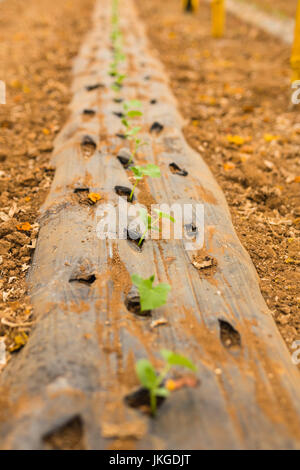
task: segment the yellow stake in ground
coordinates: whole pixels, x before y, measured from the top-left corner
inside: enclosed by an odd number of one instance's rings
[[[199,0],[182,0],[183,7],[184,11],[190,12],[194,12],[198,10],[199,4]]]
[[[225,6],[224,4],[225,0],[211,0],[212,10],[212,36],[218,38],[223,37],[224,33],[225,19]]]
[[[292,72],[293,70],[292,77],[292,81],[300,80],[300,0],[298,0],[298,4],[296,18],[296,22],[294,40],[292,51],[291,62]]]

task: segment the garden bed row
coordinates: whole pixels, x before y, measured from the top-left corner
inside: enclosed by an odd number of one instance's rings
[[[123,31],[122,50],[117,51],[111,31],[111,5],[99,0],[95,14],[95,25],[74,65],[72,117],[56,140],[53,161],[56,171],[51,191],[42,211],[41,227],[30,277],[32,302],[38,314],[37,324],[26,346],[4,372],[2,380],[16,404],[0,432],[7,448],[41,448],[53,440],[63,426],[78,425],[86,448],[169,448],[296,448],[299,444],[299,412],[297,399],[298,376],[259,291],[256,272],[234,231],[224,196],[202,159],[186,144],[181,130],[183,122],[178,112],[163,69],[149,48],[144,30],[131,1],[121,5],[117,31]],[[147,239],[150,207],[154,204],[203,204],[205,213],[205,245],[196,256],[188,252],[182,239]],[[146,227],[136,240],[98,238],[96,228],[101,210],[108,202],[115,208],[120,202],[120,194],[126,208],[142,205],[147,209]],[[196,375],[169,374],[172,365],[188,366]],[[157,305],[149,301],[149,293],[161,286]],[[161,211],[150,225],[156,226],[167,213],[169,223],[172,214]],[[116,54],[125,58],[115,68]],[[165,400],[167,392],[176,391]],[[148,414],[150,397],[152,415]],[[138,290],[132,293],[133,282]],[[199,227],[191,225],[192,233]],[[154,275],[158,285],[153,288]],[[161,362],[160,351],[166,363]]]

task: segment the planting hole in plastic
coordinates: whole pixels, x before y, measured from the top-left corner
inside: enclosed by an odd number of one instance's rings
[[[177,174],[177,175],[186,177],[188,174],[188,172],[186,170],[182,169],[174,162],[172,163],[170,163],[169,166],[170,169],[173,174]]]
[[[134,163],[132,159],[132,155],[129,149],[125,148],[121,148],[118,153],[117,158],[124,168],[127,169],[129,166],[129,164],[134,165]]]
[[[141,252],[145,241],[145,239],[143,239],[139,245],[142,235],[135,230],[133,229],[129,229],[129,227],[126,231],[126,232],[128,243],[138,251]]]
[[[96,111],[92,109],[84,109],[83,112],[84,115],[87,116],[94,116],[96,113]]]
[[[105,87],[104,86],[104,85],[100,83],[96,83],[96,84],[86,86],[86,89],[88,92],[93,91],[97,89]]]
[[[82,284],[91,285],[96,281],[96,277],[95,274],[86,274],[83,272],[81,273],[71,277],[69,280],[70,283],[77,282]]]
[[[184,226],[186,234],[189,238],[195,237],[198,231],[197,227],[192,223],[189,223]]]
[[[89,188],[87,187],[78,187],[74,189],[74,193],[76,194],[89,193]]]
[[[163,131],[164,127],[163,125],[156,121],[156,122],[153,123],[150,129],[150,132],[153,133],[159,134]]]
[[[124,140],[126,140],[126,135],[121,133],[117,133],[116,136],[121,139]]]
[[[121,112],[113,112],[113,116],[114,115],[119,118],[121,119],[124,118],[124,114]]]
[[[130,188],[123,186],[115,186],[114,191],[115,189],[116,194],[122,197],[125,196],[128,202],[132,202],[134,199],[134,194],[131,200],[130,199],[131,194],[132,190]]]
[[[222,343],[225,348],[230,349],[237,349],[241,348],[241,337],[239,332],[228,322],[224,320],[220,319],[217,321],[219,322],[220,332],[220,338]]]
[[[76,196],[79,203],[80,204],[85,204],[83,205],[89,204],[89,201],[88,196],[90,192],[90,189],[87,187],[76,187],[73,192]]]
[[[125,300],[125,303],[127,310],[136,315],[145,317],[147,316],[151,316],[151,311],[141,311],[140,296],[138,290],[134,285],[129,292]]]
[[[149,390],[143,387],[142,387],[125,396],[124,400],[127,405],[132,408],[140,408],[145,407],[150,408],[150,395]],[[166,398],[157,396],[157,407],[161,406],[165,400],[165,399]]]
[[[126,169],[130,166],[129,165],[130,158],[120,155],[118,155],[117,158],[124,168]],[[134,163],[135,162],[131,161],[131,164],[134,165]]]
[[[85,157],[89,157],[93,155],[95,151],[97,146],[95,142],[91,137],[87,135],[88,136],[84,136],[82,140],[81,145],[82,152]]]

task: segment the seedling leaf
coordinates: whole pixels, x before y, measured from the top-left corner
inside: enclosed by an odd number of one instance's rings
[[[133,127],[132,129],[127,132],[127,136],[130,137],[134,136],[140,132],[141,128],[141,127],[136,126],[138,127]]]
[[[150,289],[151,288],[155,278],[155,276],[153,275],[148,279],[144,279],[137,274],[133,274],[131,277],[132,281],[137,288],[139,289],[139,287],[143,285],[148,285]]]
[[[120,90],[120,86],[116,84],[112,84],[111,87],[112,90],[116,92],[119,92]]]
[[[153,164],[147,164],[149,165],[143,167],[141,166],[137,166],[131,167],[131,169],[135,175],[136,179],[140,179],[144,176],[149,176],[153,178],[156,178],[161,176],[160,168],[157,166]]]
[[[142,104],[140,101],[136,100],[128,100],[130,101],[125,102],[123,106],[125,110],[129,110],[131,108],[139,108],[143,105]]]
[[[143,115],[143,113],[139,111],[135,110],[131,110],[133,111],[128,111],[127,114],[128,117],[131,118],[139,117]]]
[[[146,209],[142,208],[141,208],[139,212],[139,217],[140,215],[141,220],[143,223],[145,229],[150,229],[151,227],[151,218],[148,213]]]
[[[141,291],[141,305],[142,311],[147,310],[151,310],[159,307],[165,304],[167,300],[168,294],[171,289],[170,285],[166,284],[161,284],[155,287],[150,290],[146,286],[142,286]]]
[[[159,218],[165,218],[170,220],[174,223],[175,223],[175,219],[171,216],[168,214],[157,209],[154,209],[154,211],[158,214]]]
[[[143,175],[153,177],[151,178],[156,178],[161,176],[160,168],[156,165],[152,164],[149,164],[144,167],[140,167]]]
[[[136,372],[141,384],[149,390],[151,412],[153,416],[156,414],[157,406],[157,397],[161,397],[166,398],[170,395],[170,391],[164,385],[165,380],[172,367],[178,365],[182,367],[186,367],[196,372],[196,368],[190,360],[183,356],[168,350],[162,350],[161,354],[164,358],[166,362],[165,366],[158,376],[152,364],[146,359],[139,360],[136,364]],[[137,274],[136,276],[139,282],[143,281]],[[151,277],[153,280],[154,276]]]
[[[153,286],[155,276],[153,275],[148,279],[144,279],[136,274],[132,276],[132,281],[139,291],[141,307],[141,311],[152,310],[166,304],[167,298],[171,288],[169,284],[165,284],[163,283],[156,286]]]
[[[157,378],[156,372],[152,364],[146,359],[140,359],[136,364],[136,372],[139,379],[142,385],[148,389],[152,389],[156,386]]]
[[[129,126],[129,124],[126,118],[122,118],[121,123],[122,121],[122,123],[127,129]]]
[[[136,179],[138,180],[142,179],[143,175],[143,173],[141,171],[141,167],[135,166],[137,167],[131,167],[131,169],[134,174]]]
[[[167,398],[170,394],[170,392],[165,388],[159,388],[155,389],[155,395],[158,396]]]
[[[121,74],[117,76],[116,84],[117,82],[117,84],[121,84],[124,80],[126,77],[126,75],[122,74]]]
[[[174,366],[179,366],[187,368],[195,372],[197,370],[195,365],[187,358],[181,355],[175,353],[169,350],[163,349],[160,353],[161,355],[166,361],[169,365]]]

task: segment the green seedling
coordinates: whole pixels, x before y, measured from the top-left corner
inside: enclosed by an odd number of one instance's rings
[[[114,62],[113,61],[110,65],[109,71],[109,75],[114,77],[117,76],[118,72],[118,67],[116,63]]]
[[[127,138],[134,138],[134,137],[137,133],[136,128],[131,126],[130,119],[134,119],[138,117],[140,117],[144,114],[138,109],[136,109],[141,107],[141,103],[139,101],[135,100],[131,100],[123,104],[123,111],[124,117],[122,120],[122,124],[125,125]],[[134,128],[135,130],[133,133],[131,132]]]
[[[116,10],[112,12],[111,22],[115,29],[117,29],[119,22],[119,15],[117,10]]]
[[[123,37],[122,33],[119,28],[119,4],[118,0],[114,0],[112,7],[112,16],[111,20],[112,24],[111,40],[113,45],[114,54],[114,58],[112,63],[110,67],[109,74],[114,77],[116,77],[116,80],[112,87],[115,91],[119,91],[121,87],[123,81],[125,77],[124,75],[118,73],[118,67],[119,63],[125,60],[125,56],[122,51]]]
[[[157,374],[155,369],[151,362],[146,359],[139,360],[136,364],[136,373],[143,387],[149,390],[151,413],[154,417],[157,409],[157,397],[161,397],[166,398],[170,395],[170,391],[164,386],[164,382],[171,369],[176,366],[179,366],[196,372],[196,367],[191,360],[182,355],[177,354],[171,351],[163,349],[160,353],[166,363],[159,375]]]
[[[120,86],[114,83],[114,84],[111,85],[111,89],[117,93],[118,92],[120,92],[121,88]]]
[[[113,29],[110,36],[111,40],[114,46],[122,37],[122,33],[121,33],[117,24],[114,24]]]
[[[117,73],[115,77],[115,81],[114,82],[111,86],[111,89],[114,91],[119,92],[121,90],[124,79],[125,81],[126,76],[125,74],[121,74]]]
[[[110,37],[113,44],[114,46],[122,37],[122,33],[119,28],[119,20],[118,16],[114,15],[112,17],[112,31]]]
[[[121,87],[121,84],[122,86],[124,79],[125,81],[126,76],[125,74],[118,74],[116,78],[115,83],[117,86]]]
[[[136,126],[126,131],[125,135],[126,139],[131,140],[135,139],[137,134],[140,132],[141,128],[142,127]]]
[[[134,147],[132,152],[131,157],[128,163],[130,164],[138,151],[142,146],[146,145],[148,144],[136,136],[140,132],[141,128],[136,126],[132,126],[130,120],[143,116],[143,112],[139,109],[142,105],[140,101],[136,100],[132,100],[127,102],[123,106],[123,110],[124,118],[122,119],[122,123],[126,129],[125,135],[126,139],[134,142]]]
[[[152,178],[157,178],[161,176],[160,168],[157,166],[153,164],[149,164],[143,167],[141,166],[136,166],[129,168],[133,171],[135,182],[129,199],[131,202],[137,185],[140,180],[145,176],[149,176]]]
[[[159,225],[159,223],[157,227],[157,224],[160,220],[164,218],[169,220],[174,223],[175,223],[175,219],[173,217],[166,213],[157,209],[154,209],[157,215],[156,217],[152,219],[152,218],[148,213],[146,209],[142,208],[139,212],[140,217],[143,222],[144,226],[146,227],[139,241],[138,245],[140,246],[142,243],[148,231],[151,230],[160,231]]]
[[[122,52],[118,51],[114,53],[114,60],[111,62],[109,70],[109,74],[112,76],[117,76],[118,74],[118,69],[119,63],[123,62],[125,60],[125,56]]]
[[[134,137],[134,147],[129,161],[128,164],[130,164],[136,155],[139,149],[144,146],[147,145],[148,145],[148,143],[136,137],[135,139]]]
[[[126,58],[124,54],[121,49],[122,48],[116,48],[114,55],[114,60],[116,64],[118,64],[124,61],[125,61]]]
[[[125,134],[125,138],[130,141],[134,141],[134,146],[132,152],[131,150],[131,155],[129,160],[128,162],[128,166],[132,162],[137,153],[140,148],[146,145],[148,145],[148,143],[142,140],[136,136],[140,131],[142,127],[133,127],[132,129],[128,130]]]
[[[113,53],[114,60],[118,62],[122,62],[125,58],[124,59],[123,46],[123,36],[122,32],[118,29],[114,29],[112,33],[111,32],[111,37]]]
[[[143,114],[140,110],[139,108],[141,108],[142,104],[140,101],[136,100],[131,100],[124,103],[123,106],[124,115],[128,118],[134,118],[142,116]]]
[[[170,284],[160,284],[154,287],[153,284],[155,277],[153,274],[149,279],[144,279],[135,273],[131,277],[133,283],[137,288],[139,292],[140,297],[141,311],[149,311],[159,307],[166,304],[168,294],[171,289]]]
[[[119,0],[113,0],[112,5],[112,24],[118,23],[119,17]]]

